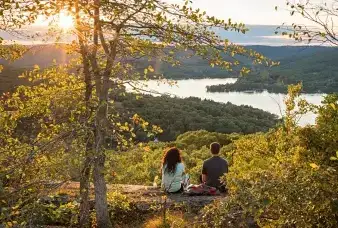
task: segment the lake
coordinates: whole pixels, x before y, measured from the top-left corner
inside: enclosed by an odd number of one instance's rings
[[[233,83],[238,79],[234,78],[230,78],[226,79],[200,79],[178,80],[176,85],[172,86],[167,83],[160,83],[155,80],[153,80],[142,82],[145,86],[143,88],[149,91],[155,91],[160,93],[173,95],[181,98],[192,97],[197,97],[203,99],[209,99],[218,102],[226,103],[230,102],[237,105],[246,105],[261,109],[277,115],[281,116],[285,109],[284,100],[286,96],[285,94],[280,94],[265,92],[254,93],[238,92],[210,93],[206,91],[206,86],[211,85]],[[306,99],[309,103],[316,104],[320,104],[323,98],[323,94],[302,94],[301,97]],[[312,112],[301,117],[299,125],[314,124],[315,120],[315,116]]]

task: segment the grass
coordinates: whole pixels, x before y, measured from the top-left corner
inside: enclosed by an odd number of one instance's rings
[[[185,215],[185,214],[178,212],[174,212],[176,213],[171,213],[167,215],[166,222],[164,222],[163,217],[164,216],[155,216],[146,220],[142,227],[145,228],[177,228],[188,227],[189,222],[186,220],[188,219]]]

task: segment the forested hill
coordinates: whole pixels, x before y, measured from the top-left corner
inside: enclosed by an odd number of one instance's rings
[[[246,46],[248,47],[260,53],[261,53],[267,57],[277,61],[283,61],[287,59],[291,59],[300,57],[301,58],[305,56],[313,56],[317,54],[318,53],[325,52],[329,52],[333,50],[335,50],[335,48],[322,46],[268,46],[254,45],[252,46]]]
[[[328,79],[323,82],[332,84],[332,80],[336,82],[336,71],[334,62],[337,58],[336,49],[327,47],[320,47],[282,46],[278,47],[266,46],[247,46],[247,48],[255,50],[274,60],[281,61],[281,66],[277,68],[271,69],[268,78],[264,78],[256,83],[263,84],[265,89],[269,89],[268,85],[277,81],[285,83],[289,81],[301,81],[305,78],[310,78],[308,84],[313,84],[314,90],[319,90],[316,85],[317,81],[322,80],[323,76]],[[5,65],[5,69],[0,75],[0,92],[8,91],[17,85],[27,83],[26,81],[17,78],[18,74],[37,65],[41,67],[46,67],[52,64],[54,59],[57,64],[66,63],[70,59],[65,50],[59,47],[47,45],[35,46],[29,47],[29,51],[19,60],[12,62],[7,62],[0,59],[0,64]],[[155,73],[162,74],[167,78],[176,79],[199,78],[216,78],[237,77],[239,73],[228,72],[217,67],[211,68],[206,60],[197,57],[187,58],[183,58],[185,53],[179,53],[182,62],[181,66],[176,67],[163,63],[143,61],[138,60],[137,66],[141,71],[150,64],[154,65]],[[267,69],[259,69],[259,74],[254,76],[248,80],[258,80],[258,75],[265,74]],[[259,84],[251,83],[255,81],[248,81],[253,86],[248,89],[258,89]],[[242,80],[241,88],[245,83],[245,87],[250,86]],[[308,86],[306,84],[303,89],[308,90]],[[249,61],[242,61],[249,65]],[[320,87],[325,87],[325,85],[320,85]],[[234,89],[241,90],[240,87]]]
[[[335,48],[320,48],[311,53],[311,51],[316,50],[316,48],[313,49],[305,50],[306,54],[298,55],[291,57],[284,58],[280,60],[280,66],[269,69],[260,70],[247,77],[240,77],[238,81],[234,84],[220,85],[211,86],[207,88],[209,92],[240,91],[258,91],[267,90],[270,92],[287,93],[287,85],[302,82],[303,86],[303,92],[308,93],[331,93],[338,92],[338,50]]]
[[[276,125],[278,121],[278,117],[270,113],[258,109],[243,105],[239,106],[228,103],[224,104],[215,102],[210,100],[202,100],[198,98],[185,98],[187,99],[172,98],[168,96],[155,97],[148,95],[143,96],[140,100],[130,94],[126,96],[120,97],[117,101],[123,108],[124,113],[137,113],[151,123],[159,126],[165,131],[157,137],[162,141],[170,141],[175,140],[177,136],[186,132],[204,129],[211,132],[228,133],[239,133],[248,134],[258,132],[265,132]],[[147,134],[140,133],[137,138],[142,141],[147,140]]]
[[[37,45],[35,46],[28,46],[28,50],[26,54],[21,58],[13,62],[9,62],[2,59],[0,59],[0,64],[8,65],[14,68],[26,68],[31,67],[37,64],[41,67],[45,67],[51,65],[54,59],[58,63],[62,64],[68,61],[71,57],[67,53],[67,52],[62,46],[46,45]],[[250,45],[244,47],[254,50],[274,60],[280,60],[290,58],[308,56],[312,56],[317,53],[328,52],[335,50],[335,48],[319,46],[272,46]],[[207,62],[201,59],[193,58],[194,59],[182,60],[186,63],[197,65],[203,63],[206,67]]]

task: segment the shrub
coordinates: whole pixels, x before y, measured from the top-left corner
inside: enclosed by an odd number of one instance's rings
[[[238,138],[238,135],[234,134],[230,134],[230,135],[214,132],[209,132],[205,130],[200,130],[198,131],[190,131],[185,133],[178,136],[176,141],[177,145],[184,148],[195,149],[199,149],[203,147],[203,146],[207,146],[209,145],[213,142],[217,142],[221,144],[222,146],[230,144],[237,135]]]
[[[79,203],[75,201],[69,201],[68,198],[65,202],[60,195],[56,195],[52,196],[47,196],[29,203],[24,204],[20,207],[10,209],[10,219],[8,216],[6,221],[10,221],[16,223],[21,225],[19,226],[33,226],[52,225],[69,226],[76,225],[78,221]]]
[[[287,101],[287,114],[284,125],[266,134],[260,134],[245,136],[235,142],[235,148],[233,152],[233,163],[227,176],[227,181],[230,194],[228,199],[220,205],[216,204],[205,210],[205,223],[219,228],[230,222],[236,221],[228,215],[239,213],[242,218],[236,222],[245,223],[251,216],[259,226],[268,227],[338,227],[338,221],[338,172],[338,162],[329,159],[338,151],[337,137],[332,137],[338,135],[337,120],[338,115],[337,96],[324,99],[323,105],[319,107],[314,107],[319,113],[316,126],[298,127],[295,123],[298,114],[302,114],[302,110],[306,110],[309,106],[303,101],[299,102],[298,110],[296,101],[297,95],[296,91],[291,91],[290,97]],[[212,216],[212,220],[206,220]]]
[[[118,154],[112,152],[109,157],[110,163],[108,166],[113,167],[107,174],[107,179],[112,183],[130,184],[153,185],[154,181],[158,186],[161,181],[161,175],[160,171],[162,158],[165,151],[172,146],[177,146],[181,151],[187,174],[188,172],[191,177],[191,183],[198,183],[202,167],[203,161],[210,157],[209,144],[215,141],[219,141],[223,146],[221,150],[221,156],[228,157],[231,161],[231,150],[233,145],[232,142],[240,137],[237,135],[229,135],[216,133],[212,133],[204,131],[197,131],[195,132],[189,132],[178,137],[178,141],[167,143],[150,143],[139,146]],[[200,140],[204,138],[207,140]]]
[[[140,214],[138,209],[128,196],[123,194],[118,191],[114,190],[116,191],[109,192],[107,195],[110,217],[113,224],[118,227],[124,227],[126,223],[127,224],[138,224],[142,222],[144,218]]]

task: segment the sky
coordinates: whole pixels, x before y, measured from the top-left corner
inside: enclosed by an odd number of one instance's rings
[[[286,2],[288,1],[292,3],[303,2],[308,0],[191,0],[193,8],[199,8],[206,11],[209,15],[214,16],[218,18],[227,19],[231,18],[235,22],[242,22],[249,25],[280,25],[284,23],[292,24],[294,22],[304,22],[301,17],[295,15],[291,17],[289,12],[287,10]],[[162,0],[170,3],[183,4],[185,0]],[[43,24],[47,26],[48,22],[44,22],[38,17],[38,24]],[[310,2],[320,2],[325,0],[312,0]],[[275,9],[276,5],[278,8],[277,12]],[[68,23],[65,20],[64,23]],[[333,1],[331,0],[326,0],[327,1]]]
[[[199,8],[206,11],[208,15],[227,20],[231,18],[233,22],[241,22],[246,24],[250,31],[245,35],[232,32],[220,31],[222,37],[226,38],[235,43],[245,45],[269,45],[273,46],[288,45],[294,45],[295,41],[274,34],[276,28],[284,23],[289,24],[295,23],[300,24],[306,24],[308,23],[299,16],[291,16],[289,12],[287,11],[286,0],[192,0],[193,8]],[[183,4],[185,0],[163,0],[171,3]],[[38,26],[39,24],[40,29],[43,24],[45,26],[49,23],[44,23],[39,19]],[[293,3],[301,2],[307,0],[288,0]],[[0,36],[3,36],[6,40],[11,39],[11,37],[4,35],[0,32]],[[67,25],[70,21],[66,18],[61,23]],[[324,0],[311,0],[311,2],[320,3]],[[21,43],[26,43],[31,41],[22,40]],[[37,40],[35,44],[39,43],[41,41]],[[277,12],[275,9],[276,5],[278,8]],[[333,1],[331,0],[326,0],[327,1]]]
[[[242,22],[246,24],[255,25],[280,25],[285,22],[291,24],[296,21],[299,22],[304,22],[301,18],[295,16],[291,17],[289,12],[286,9],[286,0],[193,0],[193,6],[205,10],[209,14],[215,16],[219,18],[226,19],[231,18],[235,22]],[[179,3],[183,2],[183,0],[167,0],[168,2]],[[290,2],[299,2],[305,0],[290,0]],[[278,11],[274,10],[276,5],[278,7]]]

